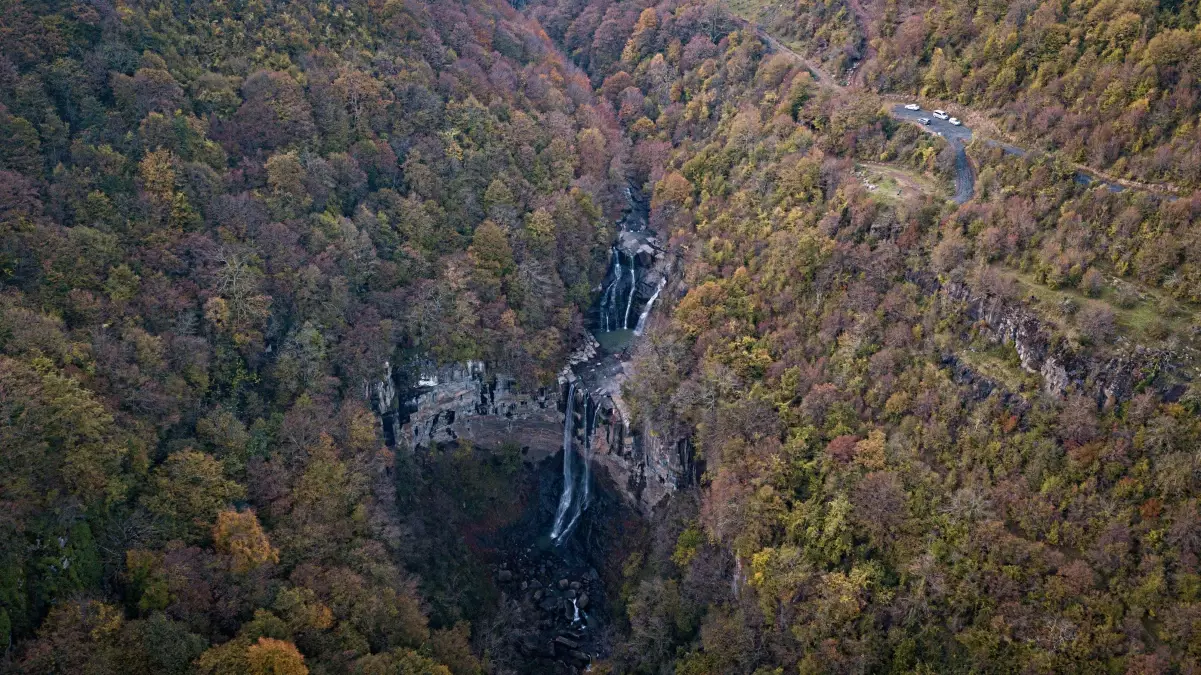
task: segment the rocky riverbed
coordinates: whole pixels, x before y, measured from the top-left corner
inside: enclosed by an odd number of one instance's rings
[[[581,674],[593,663],[606,658],[611,651],[607,627],[611,622],[609,592],[619,581],[626,550],[643,536],[643,521],[608,482],[598,478],[587,514],[570,536],[555,546],[546,530],[553,516],[562,487],[561,456],[553,456],[536,466],[537,498],[528,501],[522,518],[508,526],[480,537],[500,598],[492,631],[498,638],[491,644],[497,672]]]

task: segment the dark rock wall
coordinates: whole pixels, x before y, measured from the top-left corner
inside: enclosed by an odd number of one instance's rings
[[[978,293],[965,284],[951,282],[942,287],[946,311],[964,311],[969,318],[980,323],[984,333],[996,341],[1015,346],[1023,370],[1042,375],[1044,391],[1055,396],[1074,391],[1095,397],[1100,401],[1121,401],[1129,398],[1146,386],[1169,398],[1178,396],[1183,384],[1192,378],[1170,351],[1123,342],[1104,348],[1075,348],[1064,340],[1056,340],[1041,318],[1032,310],[1017,302]]]

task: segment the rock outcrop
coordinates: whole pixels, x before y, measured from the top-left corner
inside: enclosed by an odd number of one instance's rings
[[[528,460],[538,461],[557,452],[561,444],[562,413],[559,408],[562,398],[555,389],[528,391],[518,389],[513,378],[492,371],[481,361],[442,367],[424,364],[412,367],[407,377],[390,369],[385,381],[376,385],[373,401],[384,425],[385,440],[391,444],[413,448],[467,440],[481,448],[496,449],[506,442],[518,442]],[[394,383],[399,380],[416,382],[399,396]]]
[[[1044,391],[1055,396],[1074,391],[1095,397],[1099,402],[1127,400],[1142,387],[1150,387],[1169,399],[1178,397],[1191,377],[1170,351],[1124,342],[1102,349],[1076,349],[1064,339],[1057,339],[1034,311],[1020,303],[976,292],[966,284],[951,282],[942,287],[944,299],[959,306],[946,308],[952,310],[960,308],[973,320],[978,322],[984,334],[995,341],[1014,346],[1024,371],[1041,374]]]

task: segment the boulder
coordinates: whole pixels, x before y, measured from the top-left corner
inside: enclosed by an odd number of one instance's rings
[[[577,607],[582,610],[588,607],[589,599],[587,593],[580,593],[577,599]]]
[[[580,643],[561,635],[555,638],[554,642],[570,650],[578,649]]]

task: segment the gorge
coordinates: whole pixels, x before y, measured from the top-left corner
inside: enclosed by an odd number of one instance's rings
[[[519,445],[523,465],[536,479],[535,496],[522,519],[493,535],[498,552],[486,558],[498,569],[496,578],[540,618],[537,623],[513,629],[513,658],[548,668],[559,658],[582,667],[608,649],[596,636],[606,620],[606,592],[597,569],[611,564],[613,536],[570,542],[577,530],[586,526],[591,531],[630,516],[647,520],[674,491],[692,484],[697,478],[689,437],[663,438],[649,422],[634,420],[622,397],[622,385],[631,375],[631,355],[636,339],[646,332],[657,299],[670,287],[675,257],[647,227],[648,203],[637,189],[626,189],[627,205],[610,252],[611,263],[597,291],[589,329],[558,375],[556,388],[520,390],[513,377],[479,361],[439,366],[421,362],[398,368],[384,363],[385,376],[366,392],[379,418],[385,439],[400,452],[466,444],[484,451],[499,451],[507,444]]]

